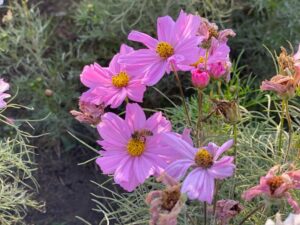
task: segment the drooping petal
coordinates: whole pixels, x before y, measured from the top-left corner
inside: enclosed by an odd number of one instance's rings
[[[146,34],[138,31],[131,31],[129,35],[128,34],[128,39],[132,41],[134,41],[142,43],[146,46],[151,49],[155,49],[158,42],[157,40]]]
[[[161,61],[161,60],[153,64],[149,65],[145,71],[146,73],[143,82],[145,84],[148,86],[152,86],[158,83],[163,76],[166,71],[167,66],[167,62],[165,61]]]
[[[213,177],[217,179],[224,179],[229,177],[232,176],[235,168],[235,165],[231,162],[233,162],[233,157],[225,156],[223,158],[218,161],[214,162],[213,166],[212,167],[208,169],[208,173]]]
[[[162,143],[170,147],[174,152],[174,154],[176,154],[180,157],[178,158],[188,159],[192,161],[194,161],[195,154],[196,152],[194,148],[188,143],[179,137],[171,133],[163,133],[162,136]]]
[[[178,160],[172,163],[166,168],[165,172],[172,177],[177,180],[180,180],[186,173],[188,169],[192,166],[194,162],[188,159],[180,159],[182,160]]]
[[[216,160],[226,151],[231,148],[234,142],[232,139],[230,140],[229,140],[226,142],[220,147],[218,149],[216,152],[216,154],[214,156],[214,160]]]

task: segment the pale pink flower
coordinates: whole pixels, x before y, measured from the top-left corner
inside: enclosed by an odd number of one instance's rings
[[[221,200],[217,201],[216,206],[216,213],[215,211],[216,218],[219,222],[218,224],[222,225],[226,225],[229,224],[229,221],[240,213],[243,209],[242,205],[237,201],[228,199],[224,200]]]
[[[279,175],[278,174],[280,170],[280,166],[276,166],[272,167],[269,171],[266,176],[261,177],[259,185],[253,187],[244,192],[242,196],[245,200],[250,201],[255,197],[261,195],[269,198],[270,200],[275,199],[285,199],[289,203],[296,213],[300,213],[300,208],[298,204],[292,197],[289,191],[295,189],[300,189],[299,182],[300,184],[300,170],[294,171],[285,172]]]
[[[164,133],[162,142],[173,150],[173,154],[179,156],[179,159],[171,163],[166,169],[166,173],[178,180],[182,179],[189,168],[193,168],[184,180],[182,185],[181,192],[186,193],[191,200],[196,199],[210,203],[212,202],[214,191],[215,179],[224,179],[233,175],[235,166],[233,163],[233,157],[225,156],[219,157],[233,145],[233,141],[229,140],[220,147],[213,143],[210,143],[206,146],[198,148],[193,147],[191,144],[171,133]]]
[[[81,96],[81,100],[94,104],[98,105],[103,103],[107,106],[109,105],[113,108],[120,106],[125,99],[128,98],[133,101],[138,102],[142,102],[144,93],[146,89],[146,87],[142,82],[144,75],[138,68],[129,68],[122,64],[118,63],[118,59],[122,56],[133,51],[133,49],[123,44],[121,47],[120,52],[113,57],[110,63],[108,68],[104,68],[96,63],[92,64],[94,65],[85,66],[82,73],[80,77],[82,83],[90,89]]]
[[[204,88],[209,84],[210,78],[209,74],[205,71],[201,71],[200,69],[194,69],[190,72],[192,73],[192,77],[191,77],[193,85],[198,88],[204,89],[202,88]]]
[[[128,39],[134,41],[139,42],[145,45],[148,49],[141,49],[133,52],[121,57],[120,58],[119,62],[129,65],[143,68],[146,74],[145,75],[144,83],[150,86],[155,85],[163,76],[165,72],[169,73],[174,70],[187,71],[192,68],[190,65],[197,60],[197,54],[198,44],[200,43],[200,39],[195,35],[200,22],[200,17],[189,14],[187,14],[183,11],[181,11],[177,20],[175,21],[169,16],[161,17],[157,19],[157,39],[153,38],[147,34],[136,31],[133,31],[129,34]]]
[[[5,91],[9,90],[9,84],[2,79],[0,79],[0,109],[1,109],[5,108],[7,104],[4,100],[5,99],[11,97],[11,95],[3,92],[7,92]]]
[[[278,212],[275,217],[275,221],[274,221],[270,219],[267,220],[265,224],[266,225],[300,225],[300,214],[296,214],[290,213],[289,215],[283,223],[281,217],[281,216]]]
[[[158,176],[158,181],[164,183],[167,187],[163,190],[159,190],[151,191],[146,197],[146,202],[150,207],[150,216],[151,214],[149,225],[177,225],[177,218],[179,214],[184,206],[185,201],[184,197],[180,194],[180,184],[175,180],[171,177],[165,173],[161,173],[163,174],[159,178]]]
[[[169,158],[167,148],[161,145],[162,138],[161,134],[171,130],[171,123],[163,116],[161,112],[157,112],[147,119],[143,110],[138,104],[134,103],[135,104],[127,104],[126,111],[125,120],[113,113],[107,113],[102,116],[102,121],[97,127],[99,133],[103,140],[98,141],[104,150],[99,152],[101,156],[96,161],[100,167],[104,174],[113,174],[115,182],[128,191],[133,191],[138,185],[143,183],[150,176],[160,174],[167,165]]]
[[[70,112],[79,122],[86,123],[92,125],[96,125],[101,121],[101,117],[104,113],[104,110],[105,108],[103,104],[97,105],[80,100],[79,103],[79,107],[80,111],[72,110]]]

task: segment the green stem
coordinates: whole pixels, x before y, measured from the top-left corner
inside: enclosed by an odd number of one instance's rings
[[[196,225],[196,223],[193,218],[192,218],[188,212],[186,212],[186,214],[192,225]]]
[[[203,93],[201,89],[199,87],[198,90],[198,118],[196,132],[196,136],[198,144],[199,147],[201,145],[202,133],[202,124],[203,114],[202,116],[203,108]]]
[[[283,130],[284,117],[285,105],[285,100],[282,100],[282,106],[280,120],[280,130],[279,137],[278,150],[279,154],[280,154],[282,146],[282,142]]]
[[[204,202],[204,225],[208,224],[207,223],[207,202]]]
[[[286,101],[285,108],[286,118],[288,123],[289,133],[288,147],[284,158],[284,163],[286,163],[288,158],[288,156],[290,152],[292,139],[293,131],[292,122],[289,111],[289,106],[288,101]]]
[[[233,198],[235,198],[236,182],[236,178],[238,162],[237,158],[238,154],[237,148],[238,140],[238,132],[237,125],[236,122],[233,126],[234,145],[233,148],[234,146],[234,160],[235,170],[233,176],[233,180],[234,178],[233,183],[232,194]]]
[[[173,72],[174,72],[178,87],[179,87],[180,93],[182,100],[183,105],[187,120],[189,126],[191,127],[191,121],[189,115],[188,109],[185,101],[185,98],[181,82],[178,74],[173,63],[171,63],[171,65]]]
[[[263,204],[260,205],[254,209],[247,215],[246,216],[238,225],[241,225],[245,222],[258,211],[265,205]]]

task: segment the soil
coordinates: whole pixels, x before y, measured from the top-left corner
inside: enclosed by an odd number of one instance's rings
[[[81,147],[79,143],[76,148],[64,152],[63,147],[55,149],[44,149],[40,142],[36,144],[37,148],[36,155],[37,171],[35,176],[39,184],[39,192],[37,196],[38,200],[45,202],[45,212],[40,212],[35,210],[31,210],[26,218],[26,224],[31,225],[80,225],[85,224],[75,217],[77,216],[81,217],[93,224],[98,224],[101,219],[101,214],[91,211],[95,206],[91,199],[90,193],[100,193],[101,191],[90,181],[95,181],[100,183],[107,179],[96,166],[94,162],[79,166],[78,164],[95,157],[95,153],[85,148]],[[75,2],[79,0],[43,0],[31,0],[30,4],[37,4],[43,16],[53,17],[64,16]],[[55,142],[54,139],[49,141]]]
[[[40,186],[38,195],[38,199],[45,202],[46,205],[45,212],[31,211],[26,218],[26,224],[35,225],[79,225],[84,223],[74,217],[78,216],[83,218],[93,224],[98,224],[101,219],[101,215],[91,210],[95,205],[91,200],[90,193],[99,193],[99,189],[89,181],[103,182],[105,178],[93,162],[82,166],[76,165],[79,163],[92,158],[95,154],[86,149],[80,148],[75,149],[65,152],[60,155],[55,151],[49,149],[44,151],[42,148],[38,148],[36,160],[38,167],[36,177]]]

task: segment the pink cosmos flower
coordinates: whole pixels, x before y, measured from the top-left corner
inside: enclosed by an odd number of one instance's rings
[[[209,74],[205,71],[202,71],[198,69],[193,69],[192,72],[192,82],[195,87],[203,89],[204,88],[209,84],[210,78]]]
[[[101,117],[104,113],[104,110],[105,108],[103,104],[99,105],[97,105],[80,100],[79,102],[79,106],[80,112],[75,110],[71,110],[70,112],[79,122],[86,123],[92,125],[96,125],[101,121]]]
[[[103,140],[99,141],[98,142],[104,150],[99,152],[102,155],[96,161],[100,167],[104,174],[113,174],[115,182],[128,191],[134,190],[138,185],[143,183],[149,176],[160,174],[167,165],[168,157],[166,153],[167,148],[161,145],[162,133],[171,131],[171,123],[159,112],[153,114],[150,118],[146,119],[145,114],[142,109],[138,104],[134,103],[135,104],[127,104],[125,120],[113,113],[107,113],[102,116],[102,121],[97,127],[99,133]]]
[[[163,174],[156,180],[165,184],[167,188],[163,190],[159,190],[151,191],[146,197],[146,202],[150,207],[150,213],[151,215],[149,225],[177,225],[177,218],[179,214],[184,206],[185,201],[184,196],[181,195],[180,190],[180,184],[175,180],[171,177],[165,173],[161,173]]]
[[[230,81],[230,74],[231,64],[229,56],[230,49],[226,43],[222,43],[217,40],[218,39],[212,38],[211,41],[211,45],[209,49],[200,48],[198,55],[198,59],[193,65],[199,69],[203,71],[207,71],[211,77],[215,79],[219,79],[222,77],[224,77],[226,81]]]
[[[146,34],[137,31],[133,31],[129,34],[128,39],[134,41],[142,43],[148,48],[146,49],[141,49],[130,53],[124,56],[120,57],[119,62],[126,64],[144,68],[145,74],[144,83],[150,86],[155,85],[163,76],[165,72],[169,73],[174,70],[188,71],[192,68],[190,65],[197,60],[197,50],[200,39],[195,35],[200,22],[200,17],[189,14],[187,14],[183,11],[181,11],[177,20],[175,21],[169,16],[160,17],[157,21],[157,33],[158,39],[153,38]]]
[[[182,179],[189,168],[193,168],[184,180],[182,185],[181,192],[186,193],[190,199],[196,199],[207,202],[210,204],[212,201],[214,193],[214,179],[223,179],[232,176],[234,171],[235,166],[233,163],[233,157],[226,156],[220,157],[220,156],[233,145],[233,141],[229,140],[220,147],[213,143],[210,143],[206,146],[200,148],[194,148],[191,144],[171,133],[164,133],[162,142],[170,147],[174,153],[181,156],[179,159],[171,163],[166,169],[166,173],[178,180]]]
[[[113,57],[110,63],[108,68],[104,68],[96,63],[92,64],[94,65],[85,66],[81,75],[80,76],[82,83],[90,89],[81,96],[81,99],[86,102],[89,102],[93,104],[99,105],[103,103],[107,106],[109,105],[113,108],[116,108],[121,105],[123,101],[127,98],[137,102],[142,102],[144,93],[147,87],[142,83],[142,81],[144,74],[139,71],[138,68],[129,68],[122,64],[118,63],[118,59],[123,55],[133,52],[132,48],[128,46],[123,44],[121,47],[120,52]]]
[[[5,108],[7,104],[4,100],[5,99],[11,97],[11,95],[3,92],[7,92],[5,91],[9,90],[9,84],[2,79],[0,79],[0,109]]]
[[[296,213],[300,213],[300,208],[298,204],[292,197],[289,191],[293,189],[300,189],[300,170],[294,171],[285,172],[280,175],[276,175],[280,172],[280,166],[276,166],[272,167],[269,171],[266,176],[261,177],[259,185],[255,186],[244,192],[242,196],[246,201],[250,201],[255,197],[260,195],[265,196],[272,200],[273,199],[285,199],[289,203]]]

